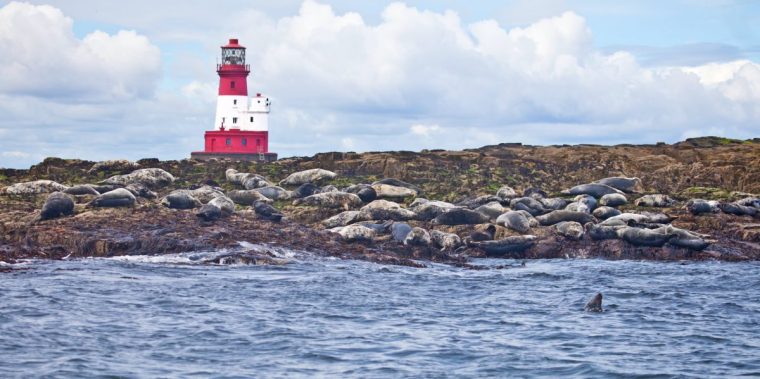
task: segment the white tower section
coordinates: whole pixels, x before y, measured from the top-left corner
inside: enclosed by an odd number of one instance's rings
[[[244,131],[268,131],[268,117],[270,110],[270,99],[257,92],[256,96],[249,99],[247,96],[231,95],[220,95],[218,98],[215,121],[215,130],[225,130],[238,129]]]

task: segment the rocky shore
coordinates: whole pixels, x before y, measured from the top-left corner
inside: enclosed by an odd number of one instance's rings
[[[534,258],[579,258],[742,261],[760,259],[760,151],[760,140],[741,141],[707,136],[674,144],[601,146],[591,145],[541,147],[505,144],[463,151],[327,153],[264,164],[224,161],[161,161],[155,160],[94,162],[49,158],[27,170],[0,169],[0,261],[10,263],[29,258],[55,259],[140,254],[162,254],[227,248],[237,259],[262,265],[287,263],[265,248],[245,251],[246,243],[275,248],[283,247],[318,255],[419,267],[433,261],[477,269],[477,257]]]

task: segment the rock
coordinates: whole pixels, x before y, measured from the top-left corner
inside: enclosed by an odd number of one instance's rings
[[[416,215],[413,211],[403,208],[397,203],[385,200],[376,200],[364,206],[360,210],[360,219],[365,220],[382,220],[405,221],[415,219]]]
[[[436,247],[444,251],[454,251],[463,244],[460,237],[455,234],[451,233],[446,233],[441,231],[433,230],[431,233],[431,239],[435,247]]]
[[[144,184],[135,182],[136,183],[131,183],[125,186],[124,188],[131,192],[131,193],[137,197],[142,197],[148,199],[154,199],[158,197],[156,193],[152,191]]]
[[[447,210],[436,217],[433,221],[434,224],[445,225],[460,225],[481,224],[486,223],[489,221],[487,217],[478,212],[464,208],[453,208]]]
[[[365,241],[370,242],[374,240],[376,234],[374,230],[364,226],[355,224],[342,227],[332,229],[332,231],[338,233],[346,242]]]
[[[591,214],[598,219],[603,220],[622,214],[620,210],[607,206],[602,206],[595,209]]]
[[[635,201],[635,206],[646,207],[669,207],[675,204],[677,202],[669,197],[669,196],[661,194],[653,194],[649,195],[646,195],[639,198]]]
[[[605,195],[610,194],[622,194],[623,192],[617,189],[610,186],[604,184],[594,183],[589,183],[576,186],[562,192],[563,194],[572,195],[581,195],[583,194],[591,196],[595,198],[600,198]]]
[[[620,194],[608,194],[603,196],[599,201],[599,205],[600,204],[604,206],[615,207],[627,204],[627,199],[624,195]]]
[[[543,205],[545,209],[550,210],[559,210],[563,209],[568,205],[568,201],[564,199],[560,198],[541,198],[537,200]]]
[[[521,198],[517,198],[510,201],[510,207],[514,210],[523,210],[528,212],[532,215],[535,216],[544,214],[550,211],[545,208],[542,203],[535,199],[531,197],[523,197]]]
[[[52,192],[47,198],[42,208],[40,216],[40,220],[47,220],[63,216],[74,214],[74,207],[75,203],[73,198],[71,196],[61,192]]]
[[[523,212],[519,211],[508,211],[497,218],[496,222],[497,224],[516,231],[520,233],[527,233],[530,229],[530,224],[528,219]]]
[[[17,183],[5,188],[3,192],[8,195],[30,195],[65,191],[67,187],[51,180],[37,180],[35,181]]]
[[[278,210],[265,202],[261,201],[256,201],[253,206],[255,214],[261,219],[277,222],[281,221],[283,214]]]
[[[86,195],[94,195],[96,196],[101,194],[91,185],[89,184],[85,184],[79,185],[72,186],[63,190],[63,193],[71,195],[79,195],[77,196]]]
[[[101,194],[88,204],[91,206],[100,207],[113,207],[132,206],[136,201],[136,197],[129,191],[123,188],[120,188]]]
[[[140,168],[140,164],[127,160],[105,160],[107,161],[96,162],[87,172],[91,174],[101,171],[109,171],[130,172]]]
[[[496,193],[496,197],[497,197],[502,201],[510,201],[511,199],[519,197],[519,196],[516,191],[512,188],[508,186],[502,186]]]
[[[592,299],[588,301],[584,308],[585,312],[603,312],[602,303],[602,299],[603,297],[601,293],[597,293]]]
[[[506,254],[517,253],[521,253],[533,246],[537,237],[530,235],[525,235],[523,236],[511,236],[500,240],[492,241],[474,242],[472,245],[483,250],[488,256],[502,256]]]
[[[371,186],[375,191],[378,198],[402,199],[408,197],[413,197],[417,196],[418,192],[414,190],[405,187],[395,186],[387,184],[375,184]]]
[[[417,214],[417,219],[425,221],[428,221],[433,219],[448,209],[452,209],[458,207],[453,204],[441,201],[431,201],[421,198],[417,198],[410,206],[411,210]]]
[[[327,180],[333,179],[337,177],[336,173],[326,170],[316,168],[293,173],[280,182],[280,185],[298,186],[307,183],[318,183]]]
[[[584,235],[584,227],[580,223],[573,221],[564,221],[554,225],[555,229],[557,233],[569,239],[578,241],[582,239]]]
[[[509,210],[508,208],[504,208],[499,202],[490,202],[492,203],[485,204],[475,209],[475,211],[480,213],[487,217],[490,220],[496,220],[500,215]]]
[[[292,194],[292,198],[302,198],[316,194],[320,192],[319,187],[312,183],[306,183],[301,185],[295,190],[294,190]]]
[[[686,209],[691,213],[695,215],[705,214],[710,213],[716,213],[720,212],[719,203],[718,201],[709,201],[701,199],[690,199],[686,205]]]
[[[583,224],[596,221],[593,216],[589,214],[584,212],[580,212],[564,210],[559,210],[557,211],[553,211],[545,215],[537,216],[536,219],[541,225],[548,226],[554,225],[560,222],[567,221],[573,221],[578,223]]]
[[[403,244],[408,234],[412,231],[412,227],[408,224],[404,222],[391,222],[389,227],[392,239],[397,242],[398,242]]]
[[[262,195],[269,199],[274,200],[287,200],[292,197],[292,193],[279,186],[269,186],[265,187],[261,187],[253,190],[258,192]]]
[[[606,185],[627,193],[640,193],[644,192],[644,188],[640,179],[636,177],[631,178],[623,177],[608,177],[595,182]]]
[[[734,203],[721,203],[717,206],[723,211],[723,213],[741,216],[747,215],[750,216],[754,216],[759,213],[757,208],[745,206]]]
[[[427,230],[418,227],[414,227],[406,236],[403,241],[403,245],[416,246],[429,246],[431,243],[431,237]]]
[[[363,202],[368,203],[373,201],[378,198],[376,190],[370,185],[366,184],[357,184],[346,188],[345,192],[350,193],[356,194]]]
[[[421,188],[417,186],[407,182],[398,179],[392,178],[385,178],[372,183],[372,186],[382,184],[389,185],[397,187],[402,187],[414,190],[417,194],[421,194],[423,192]]]
[[[128,174],[112,176],[100,183],[125,186],[135,183],[139,183],[144,185],[151,189],[155,189],[164,187],[174,182],[175,179],[173,175],[159,168],[146,168],[136,170]]]
[[[341,192],[329,192],[323,193],[316,194],[299,199],[296,199],[292,204],[296,206],[301,205],[322,207],[329,208],[341,208],[347,210],[363,205],[363,203],[357,195]]]
[[[161,204],[169,208],[176,209],[191,209],[201,207],[203,204],[197,199],[191,195],[191,191],[187,190],[175,190],[168,194],[161,200]]]
[[[231,199],[234,203],[247,206],[251,206],[257,201],[272,202],[272,200],[266,197],[254,189],[250,190],[237,190],[229,191],[226,196]]]
[[[646,246],[661,247],[671,239],[671,236],[656,230],[632,227],[623,227],[617,230],[618,237],[636,246]]]
[[[347,225],[352,224],[361,220],[359,217],[361,211],[352,210],[348,211],[344,211],[340,213],[322,221],[322,224],[325,228],[330,229]]]

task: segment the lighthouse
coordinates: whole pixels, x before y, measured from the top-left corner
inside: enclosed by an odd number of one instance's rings
[[[250,66],[246,62],[246,48],[238,43],[238,39],[229,39],[228,43],[221,47],[221,63],[217,64],[217,72],[219,76],[219,85],[216,111],[213,130],[206,131],[204,137],[204,151],[192,152],[191,159],[206,160],[213,158],[224,158],[245,161],[262,161],[269,162],[277,159],[277,154],[268,151],[268,118],[270,110],[270,99],[258,92],[254,97],[248,97],[247,78],[250,72]]]

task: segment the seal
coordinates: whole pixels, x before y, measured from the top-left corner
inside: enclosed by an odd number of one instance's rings
[[[320,188],[312,183],[306,183],[301,185],[292,192],[292,198],[302,198],[316,194],[320,192]]]
[[[548,210],[559,210],[564,209],[568,205],[568,201],[564,199],[560,198],[541,198],[537,200]]]
[[[377,193],[374,188],[370,185],[366,184],[356,184],[358,185],[353,185],[346,188],[344,192],[356,194],[363,202],[368,203],[373,201],[378,198]]]
[[[256,201],[253,206],[255,212],[259,218],[275,222],[280,222],[283,216],[281,212],[265,202],[261,201]]]
[[[572,240],[581,240],[584,235],[584,227],[580,223],[573,221],[564,221],[553,225],[558,234]]]
[[[101,194],[92,185],[88,184],[84,184],[82,185],[78,185],[72,186],[63,190],[63,193],[71,195],[79,196],[84,195],[93,195],[97,196]]]
[[[499,240],[491,241],[473,242],[472,245],[483,250],[488,256],[503,256],[507,254],[522,253],[534,245],[537,236],[529,235],[525,235],[523,236],[512,236]]]
[[[691,214],[696,215],[714,213],[718,213],[720,210],[718,201],[709,201],[701,199],[691,199],[686,203],[686,208]]]
[[[487,241],[493,240],[495,236],[496,231],[496,227],[493,225],[489,225],[483,230],[477,230],[472,232],[469,237],[468,241],[472,242]]]
[[[375,191],[378,198],[402,199],[409,197],[416,197],[418,193],[417,191],[409,188],[399,186],[395,186],[387,184],[373,184],[372,187]]]
[[[429,246],[431,243],[431,237],[427,230],[419,227],[413,227],[403,240],[403,244],[409,246]]]
[[[333,185],[328,185],[321,187],[319,191],[320,193],[333,192],[343,192],[345,191],[340,191],[338,188]]]
[[[422,198],[417,198],[410,206],[411,210],[415,212],[418,220],[427,221],[431,220],[447,210],[458,207],[453,204],[441,201],[432,201]]]
[[[584,308],[585,312],[603,312],[602,303],[603,296],[601,293],[597,293],[592,299],[587,302]]]
[[[359,220],[381,220],[404,221],[415,219],[417,215],[413,211],[403,208],[397,203],[380,199],[363,206],[360,210]]]
[[[622,214],[621,210],[607,206],[602,206],[595,209],[591,214],[598,219],[603,220]]]
[[[220,197],[226,196],[221,190],[220,188],[214,187],[208,185],[204,185],[197,188],[190,190],[190,194],[197,199],[202,203],[207,203],[215,198]]]
[[[496,197],[498,197],[501,201],[506,202],[507,202],[514,198],[519,197],[519,196],[515,190],[509,186],[506,186],[506,185],[499,188],[496,193]]]
[[[114,190],[101,194],[89,203],[89,206],[100,207],[113,207],[132,206],[136,201],[136,197],[129,191],[123,188],[119,188]]]
[[[744,198],[739,200],[735,202],[736,204],[760,209],[760,198],[756,197],[746,197]]]
[[[494,202],[498,202],[501,203],[502,201],[500,198],[494,195],[485,195],[472,199],[466,199],[456,203],[455,206],[462,207],[470,209],[474,209],[486,204]]]
[[[269,199],[274,200],[287,200],[292,197],[292,193],[279,186],[269,186],[253,189]]]
[[[337,174],[331,171],[318,168],[296,172],[291,174],[279,183],[282,186],[298,186],[307,183],[319,183],[323,181],[333,179],[337,177]]]
[[[52,192],[47,198],[42,208],[40,215],[40,220],[48,220],[63,216],[72,215],[74,212],[74,199],[70,196],[62,192]]]
[[[139,163],[134,162],[127,160],[111,160],[101,161],[94,164],[88,171],[89,174],[93,174],[102,171],[130,172],[137,169],[141,167]]]
[[[500,202],[491,202],[480,206],[475,209],[475,211],[480,213],[487,217],[490,220],[496,220],[500,215],[509,210],[509,209],[502,206]]]
[[[596,221],[594,217],[587,213],[583,212],[579,212],[564,210],[557,210],[541,216],[537,216],[536,219],[541,225],[546,226],[551,226],[563,221],[574,221],[583,224]]]
[[[489,221],[487,217],[478,212],[464,208],[454,208],[446,210],[431,221],[435,224],[444,225],[460,225],[483,224]]]
[[[584,228],[587,234],[593,240],[598,241],[600,240],[617,239],[619,238],[617,233],[618,229],[625,227],[623,226],[616,226],[598,225],[591,223],[587,223]]]
[[[156,193],[152,191],[145,185],[136,181],[135,183],[131,183],[123,187],[131,192],[137,197],[142,197],[148,199],[154,199],[158,197]]]
[[[661,247],[671,239],[671,235],[663,233],[659,231],[648,229],[632,227],[623,227],[617,230],[617,233],[620,238],[636,246],[640,246]]]
[[[599,199],[599,204],[604,206],[615,207],[627,204],[628,200],[623,194],[609,194],[602,196],[600,200]]]
[[[221,197],[217,197],[208,202],[207,204],[219,207],[221,211],[223,216],[229,215],[235,212],[235,203],[229,198],[225,196]]]
[[[674,227],[669,225],[654,229],[654,231],[669,235],[671,236],[668,244],[693,250],[698,251],[704,250],[710,243],[705,240],[702,236],[687,230]]]
[[[528,197],[536,199],[545,198],[549,195],[546,192],[539,188],[535,187],[531,187],[526,189],[523,191],[523,197]]]
[[[174,176],[165,170],[158,168],[144,168],[142,169],[138,169],[128,174],[122,175],[115,175],[101,182],[101,183],[106,184],[118,185],[125,186],[134,183],[139,183],[144,185],[151,189],[155,189],[164,187],[173,183],[175,180]]]
[[[322,224],[325,228],[330,229],[347,225],[352,224],[360,220],[359,216],[360,212],[355,210],[350,210],[348,211],[344,211],[340,213],[322,221]]]
[[[514,210],[524,210],[528,212],[534,216],[541,215],[550,212],[550,210],[546,209],[541,202],[531,197],[523,197],[519,198],[513,199],[510,202],[510,207]]]
[[[759,213],[757,208],[740,205],[735,203],[720,203],[718,206],[724,213],[729,214],[740,216],[748,215],[749,216],[754,216]]]
[[[5,188],[3,192],[8,195],[30,195],[46,193],[58,192],[66,190],[68,187],[51,180],[38,180],[34,181],[24,182],[14,184]]]
[[[376,234],[374,230],[362,225],[353,224],[348,226],[331,229],[331,231],[340,235],[344,241],[349,242],[363,241],[370,242],[374,240]]]
[[[214,221],[222,217],[222,211],[220,207],[216,205],[208,203],[204,205],[196,212],[196,216],[207,222]]]
[[[402,243],[404,242],[408,234],[412,231],[412,227],[408,224],[404,222],[391,222],[389,227],[392,239],[397,242]]]
[[[575,197],[574,202],[568,204],[565,208],[565,210],[588,213],[591,214],[594,209],[596,208],[597,202],[595,198],[591,196],[587,195],[579,195]]]
[[[248,190],[269,186],[273,186],[266,178],[260,175],[251,173],[241,173],[234,169],[229,168],[225,172],[225,176],[228,181],[234,184],[237,184]]]
[[[431,233],[431,238],[434,245],[435,246],[443,251],[452,251],[463,245],[459,236],[455,234],[451,233],[442,232],[442,231],[433,230]]]
[[[343,192],[328,192],[326,193],[321,193],[308,196],[300,199],[296,199],[293,203],[294,206],[304,205],[302,206],[314,206],[328,208],[333,208],[337,209],[340,208],[347,210],[362,205],[363,203],[357,195]]]
[[[176,209],[191,209],[201,207],[203,204],[197,199],[191,195],[191,191],[187,190],[175,190],[168,194],[161,200],[161,204],[169,208]]]
[[[520,233],[527,233],[530,229],[530,224],[529,220],[522,211],[508,211],[497,218],[496,222],[497,224],[516,231]]]
[[[663,194],[649,194],[641,197],[635,200],[635,205],[641,207],[670,207],[677,202],[668,196]]]
[[[231,199],[234,203],[247,206],[251,206],[257,201],[273,202],[272,200],[263,195],[254,189],[252,190],[235,190],[227,192],[227,197]]]
[[[624,177],[609,177],[603,179],[597,180],[596,183],[603,184],[614,188],[627,193],[640,193],[644,192],[642,182],[639,178],[635,177],[630,178]]]
[[[569,189],[562,191],[563,194],[570,195],[587,195],[591,196],[595,198],[600,198],[605,195],[610,194],[623,194],[623,192],[617,189],[610,186],[604,184],[594,183],[588,183],[575,186]]]
[[[380,180],[379,180],[372,183],[372,186],[380,184],[384,184],[398,187],[402,187],[410,189],[416,191],[417,194],[421,194],[423,192],[421,188],[415,185],[398,179],[392,178],[385,178]]]

